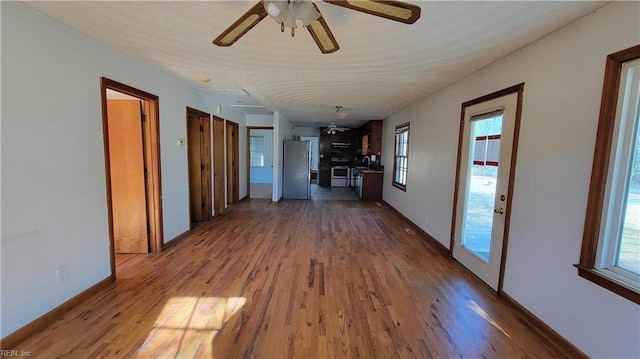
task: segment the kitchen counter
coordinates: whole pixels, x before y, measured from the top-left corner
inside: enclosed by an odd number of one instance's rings
[[[383,176],[384,172],[382,170],[370,169],[363,169],[359,172],[356,183],[359,197],[363,200],[382,200]]]
[[[371,169],[367,169],[365,170],[361,170],[361,173],[384,173],[384,171],[382,170],[375,170]]]

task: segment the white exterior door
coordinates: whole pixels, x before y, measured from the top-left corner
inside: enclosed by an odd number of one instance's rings
[[[509,206],[508,197],[510,169],[518,98],[518,93],[514,92],[506,95],[469,106],[465,108],[463,133],[461,142],[459,182],[455,218],[453,257],[470,270],[494,290],[498,291],[505,225],[505,215]]]

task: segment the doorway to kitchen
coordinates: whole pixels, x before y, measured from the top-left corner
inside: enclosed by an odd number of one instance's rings
[[[111,268],[111,279],[116,280],[116,266],[127,262],[136,255],[159,252],[162,248],[163,239],[160,170],[158,97],[106,78],[101,78],[101,93],[105,159],[105,169]]]
[[[505,265],[514,177],[523,90],[524,83],[516,86],[464,103],[462,109],[456,178],[452,224],[451,249],[453,257],[466,267],[495,291],[501,291]]]
[[[272,199],[273,195],[273,156],[274,134],[273,127],[250,127],[247,127],[247,196],[250,198],[264,198]]]

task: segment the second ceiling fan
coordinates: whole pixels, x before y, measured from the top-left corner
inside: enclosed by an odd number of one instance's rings
[[[281,25],[281,31],[285,32],[285,28],[291,28],[291,36],[294,36],[299,23],[308,30],[320,50],[324,54],[332,53],[340,49],[336,40],[318,8],[311,0],[261,0],[212,41],[219,46],[229,46],[233,44],[268,15]],[[327,3],[408,24],[412,24],[419,19],[421,10],[418,6],[399,1],[365,0],[323,0]]]

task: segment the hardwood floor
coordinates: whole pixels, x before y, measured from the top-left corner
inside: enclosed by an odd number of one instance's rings
[[[388,208],[372,202],[350,201],[281,201],[247,200],[231,207],[222,218],[200,226],[176,245],[159,254],[135,257],[118,266],[118,280],[66,314],[42,332],[23,342],[15,349],[29,351],[37,358],[112,358],[181,358],[204,357],[227,358],[463,358],[567,357],[550,339],[535,333],[526,321],[459,265],[406,229],[408,225]]]

